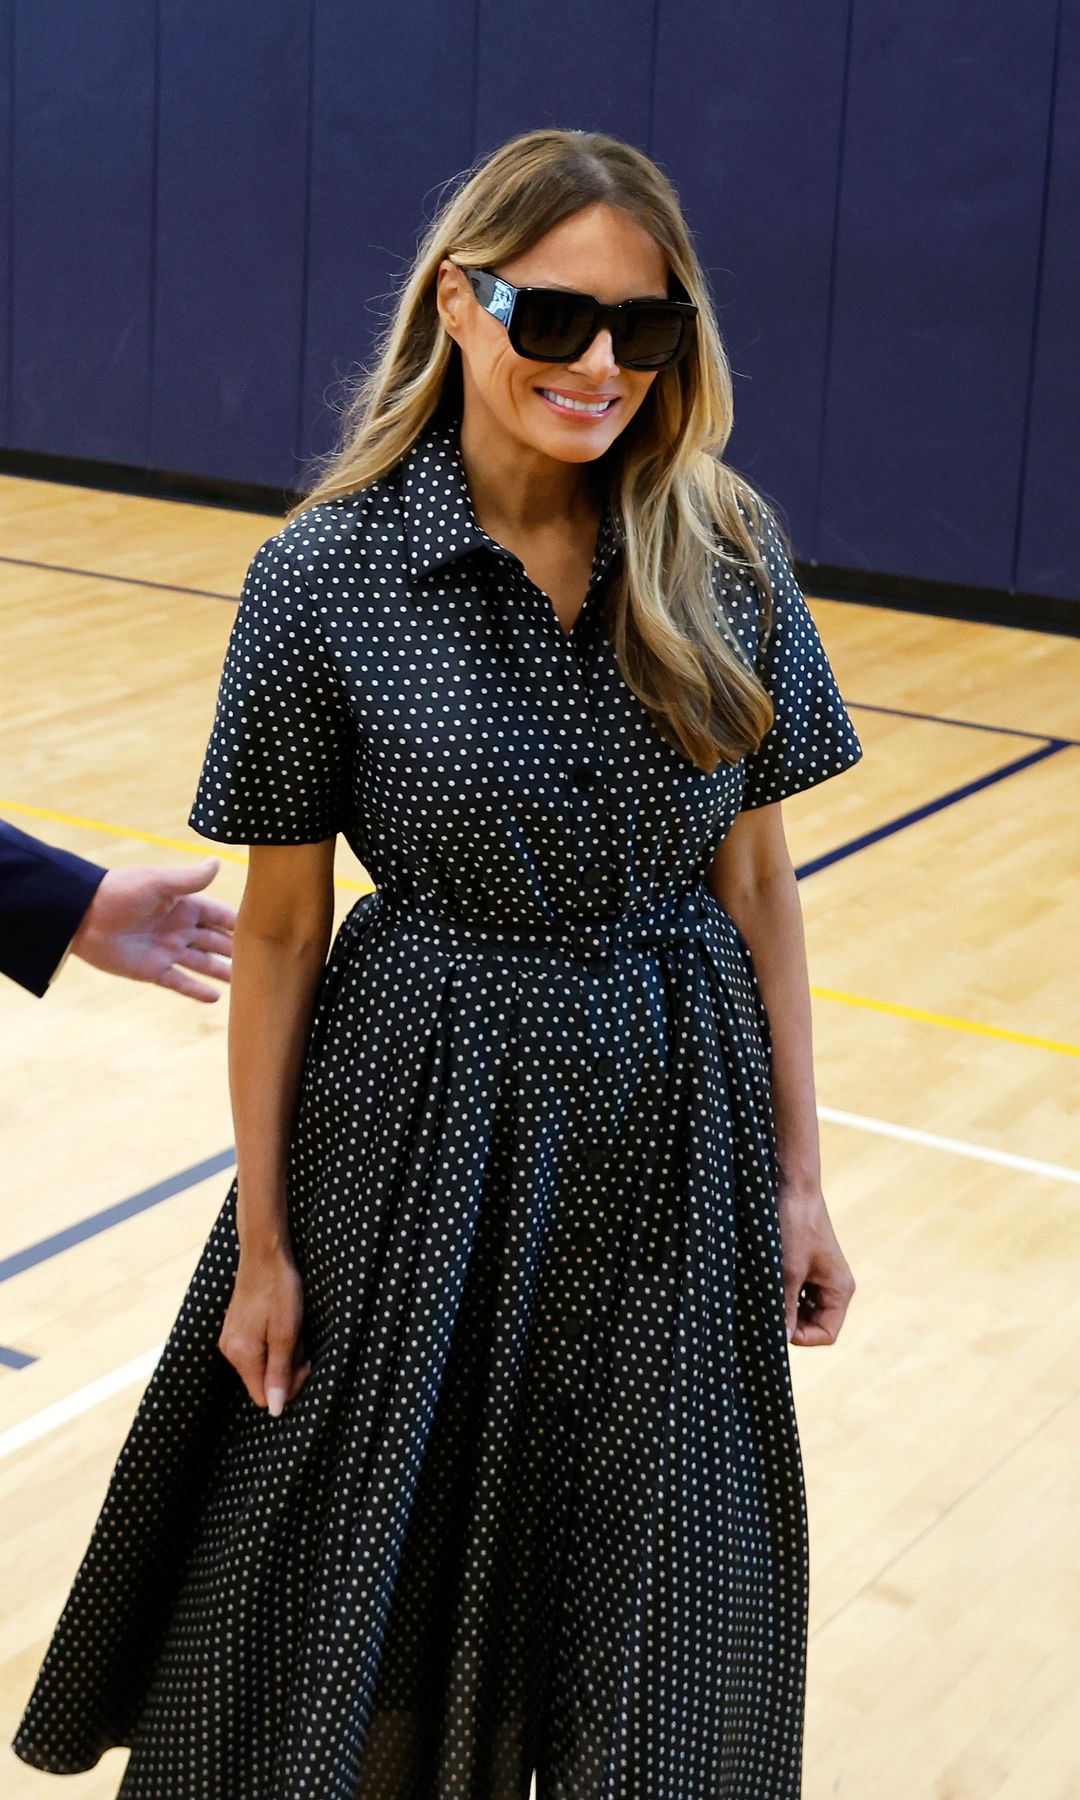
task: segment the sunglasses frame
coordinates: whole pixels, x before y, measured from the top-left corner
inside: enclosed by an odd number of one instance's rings
[[[661,372],[677,363],[688,349],[693,338],[692,325],[699,309],[693,302],[676,299],[640,299],[609,305],[588,294],[539,286],[515,286],[491,270],[455,264],[466,276],[480,305],[505,326],[515,353],[531,360],[550,363],[571,361],[581,355],[605,326],[611,329],[615,355],[620,367],[647,372]],[[579,344],[563,357],[553,357],[522,348],[516,326],[517,302],[521,295],[549,295],[561,303],[576,301],[588,304],[592,309],[592,318]],[[620,361],[615,348],[621,332],[621,322],[644,308],[663,308],[677,315],[681,322],[681,335],[676,349],[665,362],[642,365]]]

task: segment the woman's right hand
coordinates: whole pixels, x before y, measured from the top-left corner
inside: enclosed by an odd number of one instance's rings
[[[271,1416],[279,1416],[285,1404],[296,1396],[310,1372],[310,1361],[304,1358],[301,1330],[304,1309],[302,1279],[289,1252],[283,1248],[264,1252],[241,1249],[234,1289],[217,1346],[242,1379],[252,1400],[260,1407],[268,1406]]]

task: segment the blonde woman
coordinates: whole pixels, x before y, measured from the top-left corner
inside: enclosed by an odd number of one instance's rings
[[[24,1761],[59,1774],[90,1768],[108,1746],[132,1747],[120,1793],[132,1800],[525,1800],[535,1770],[539,1800],[794,1800],[800,1791],[808,1560],[804,1492],[787,1348],[834,1341],[854,1286],[821,1196],[803,927],[779,803],[856,763],[862,752],[771,511],[721,458],[733,424],[731,378],[703,271],[669,179],[642,152],[608,135],[547,129],[516,137],[467,174],[424,236],[374,360],[345,408],[341,441],[310,494],[253,556],[232,632],[190,825],[209,838],[252,846],[234,945],[229,1061],[238,1169],[112,1475],[102,1510],[14,1742]],[[341,832],[377,885],[332,933],[334,849]]]

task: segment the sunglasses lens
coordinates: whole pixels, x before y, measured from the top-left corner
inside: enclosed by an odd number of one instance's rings
[[[683,316],[662,306],[644,306],[630,309],[623,317],[621,337],[615,348],[616,357],[621,365],[637,369],[653,369],[667,366],[679,352],[683,336]]]
[[[551,290],[547,293],[522,293],[519,297],[514,317],[518,338],[524,352],[538,359],[561,360],[576,354],[589,325],[592,315],[591,308],[569,295],[564,298]]]
[[[569,360],[584,352],[595,320],[592,306],[574,296],[553,290],[520,291],[513,317],[513,335],[521,353],[539,360]],[[641,370],[661,369],[676,359],[684,346],[684,315],[664,305],[643,303],[623,313],[614,348],[616,360],[621,366]]]

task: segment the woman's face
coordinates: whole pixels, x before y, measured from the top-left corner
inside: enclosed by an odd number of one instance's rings
[[[658,371],[635,371],[620,367],[613,359],[611,331],[603,327],[578,359],[563,363],[544,363],[519,356],[511,346],[506,328],[480,305],[462,271],[444,257],[438,273],[438,306],[445,328],[461,348],[466,410],[498,425],[521,445],[564,462],[588,462],[602,455],[639,409]],[[496,272],[515,286],[553,286],[586,293],[612,305],[633,298],[667,298],[668,259],[656,241],[621,209],[595,203],[564,220],[524,254],[502,263]],[[594,417],[568,413],[543,395],[545,389],[585,400],[609,399],[614,403]]]

